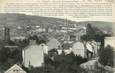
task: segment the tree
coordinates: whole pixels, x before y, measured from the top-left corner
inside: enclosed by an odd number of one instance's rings
[[[44,67],[36,67],[34,68],[35,67],[31,68],[32,69],[28,70],[28,73],[46,73],[46,68]]]
[[[86,34],[88,39],[89,37],[89,41],[90,40],[95,38],[95,33],[96,33],[92,26],[90,25],[92,24],[87,24]]]
[[[13,49],[2,47],[0,50],[0,70],[5,70],[12,66],[13,65],[17,63],[21,63],[22,61],[22,57],[21,50],[17,49],[18,48]]]
[[[100,45],[100,51],[103,51],[104,47],[105,42],[104,44],[105,40],[104,42],[106,36],[107,36],[109,35],[102,33],[104,32],[99,29],[99,28],[92,26],[90,25],[92,24],[87,24],[86,34],[82,36],[81,35],[81,40],[87,42],[87,41],[91,42],[92,40],[98,42],[102,43]]]
[[[112,47],[108,45],[109,46],[105,47],[103,51],[102,50],[99,56],[99,61],[102,65],[106,66],[104,65],[113,66],[113,60],[114,58],[113,53],[114,55],[113,47]]]

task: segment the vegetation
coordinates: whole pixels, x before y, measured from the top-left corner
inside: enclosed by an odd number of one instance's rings
[[[11,49],[3,47],[0,49],[0,71],[8,69],[10,67],[16,63],[21,63],[22,61],[21,50],[18,48],[19,49],[15,48]]]
[[[83,70],[80,66],[80,64],[85,62],[88,60],[85,58],[80,57],[82,56],[73,55],[75,54],[71,53],[67,55],[64,54],[64,51],[63,54],[59,55],[58,54],[52,57],[54,57],[52,60],[51,56],[50,58],[48,54],[47,57],[45,61],[45,66],[40,68],[31,68],[30,71],[32,73],[40,73],[38,72],[43,73],[79,73],[83,72]]]
[[[113,55],[114,55],[113,49],[114,48],[108,45],[109,46],[105,47],[103,51],[101,51],[99,61],[102,65],[107,66],[105,65],[113,67],[113,63],[114,59],[113,61],[114,57]]]

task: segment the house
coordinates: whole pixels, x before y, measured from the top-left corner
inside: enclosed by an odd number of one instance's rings
[[[56,48],[57,48],[61,45],[59,41],[58,40],[54,38],[50,38],[49,42],[47,43],[48,49],[49,50]]]
[[[58,54],[61,55],[63,52],[64,50],[65,55],[70,54],[72,52],[72,48],[68,48],[70,49],[63,49],[65,50],[61,49],[57,49]]]
[[[86,46],[87,52],[88,50],[91,54],[92,52],[92,56],[95,57],[99,55],[98,52],[99,54],[100,44],[100,43],[94,41],[88,42],[87,41]]]
[[[28,46],[24,48],[22,52],[23,60],[23,65],[26,67],[31,67],[29,66],[35,67],[39,67],[43,66],[44,62],[44,53],[48,52],[47,51],[47,47],[48,48],[45,44],[38,44],[40,45],[36,44],[36,40],[30,40],[30,42]],[[44,50],[45,48],[45,52]]]
[[[69,49],[65,49],[64,52],[66,55],[71,53],[72,52],[72,48],[70,47]]]
[[[61,29],[60,32],[63,33],[67,33],[67,31],[63,29]]]
[[[25,36],[14,36],[16,37],[11,37],[12,42],[13,41],[18,40],[22,40],[20,41],[27,39]]]
[[[57,50],[57,51],[59,55],[63,53],[64,51],[65,55],[66,55],[71,53],[72,51],[71,44],[69,43],[63,43],[61,47],[60,45]]]
[[[70,37],[70,41],[76,41],[76,37],[77,36],[73,35],[68,36]]]
[[[83,57],[85,57],[85,51],[84,44],[83,43],[79,41],[80,42],[75,42],[72,47],[72,50],[75,55],[79,55]]]
[[[14,65],[10,68],[3,73],[28,73],[22,69],[19,65],[16,64]]]
[[[72,52],[72,48],[71,43],[66,42],[68,43],[63,43],[62,48],[65,54],[70,54]]]
[[[115,37],[106,37],[105,40],[105,47],[108,45],[113,46],[111,47],[115,48]]]
[[[87,58],[91,58],[96,56],[97,54],[98,49],[97,48],[92,42],[88,42],[84,45],[86,46],[86,50]]]

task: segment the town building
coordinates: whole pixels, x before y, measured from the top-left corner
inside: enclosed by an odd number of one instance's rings
[[[14,65],[10,68],[3,73],[28,73],[26,71],[22,69],[19,65],[16,64]]]
[[[50,50],[56,48],[56,49],[61,45],[59,41],[56,39],[52,37],[52,39],[51,37],[48,43],[47,42],[48,50]]]
[[[48,47],[44,44],[38,44],[40,45],[36,44],[36,40],[30,40],[30,42],[28,46],[24,48],[22,52],[23,60],[23,65],[26,67],[31,67],[29,66],[35,67],[39,67],[43,66],[44,62],[44,49],[45,49],[45,53],[48,51],[46,50]]]
[[[14,36],[16,37],[11,37],[11,40],[14,41],[21,40],[21,41],[26,39],[26,37],[24,36]]]
[[[115,37],[106,37],[105,40],[105,47],[108,45],[113,46],[111,47],[115,48]]]
[[[86,50],[83,43],[79,41],[80,42],[75,42],[72,47],[72,50],[75,55],[79,55],[83,57],[86,57]]]

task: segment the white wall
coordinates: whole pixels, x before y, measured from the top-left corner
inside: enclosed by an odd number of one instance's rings
[[[25,67],[29,67],[29,65],[30,65],[34,67],[38,67],[42,66],[42,65],[44,62],[44,58],[43,47],[40,45],[30,45],[24,49],[23,52],[23,62]]]

